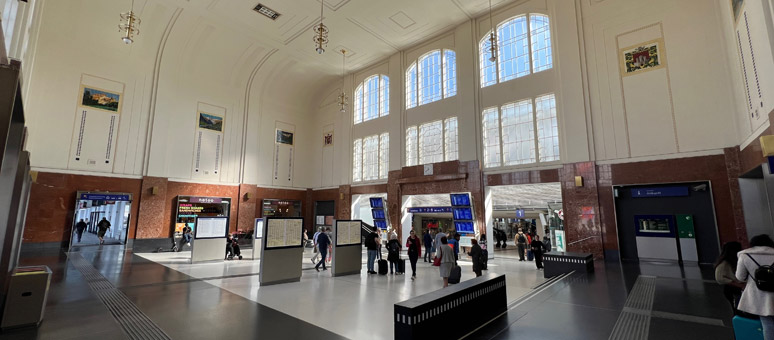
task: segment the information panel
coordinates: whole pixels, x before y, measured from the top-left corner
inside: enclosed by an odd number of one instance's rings
[[[267,218],[266,234],[262,236],[266,239],[266,249],[289,247],[302,247],[302,233],[303,219],[297,218],[298,219]]]
[[[355,245],[360,245],[361,241],[361,226],[362,222],[359,220],[355,220],[353,221],[336,221],[336,246]]]
[[[264,222],[262,218],[256,218],[255,220],[254,233],[254,238],[262,238],[263,236],[263,224]]]
[[[195,239],[202,239],[225,238],[228,232],[228,218],[224,217],[199,217],[197,221],[197,227],[195,230]]]

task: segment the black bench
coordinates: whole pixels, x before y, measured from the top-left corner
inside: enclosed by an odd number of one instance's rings
[[[469,280],[398,303],[394,304],[394,339],[457,339],[469,333],[507,310],[506,282],[505,275],[488,274],[483,276]]]
[[[559,252],[550,252],[543,255],[544,269],[544,277],[547,278],[567,273],[574,271],[590,273],[594,272],[593,254],[589,253]]]

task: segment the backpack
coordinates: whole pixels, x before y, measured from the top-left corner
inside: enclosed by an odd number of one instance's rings
[[[388,251],[392,253],[398,253],[400,248],[397,242],[391,242],[388,246]]]
[[[526,239],[523,234],[520,234],[518,238],[518,243],[526,243]]]
[[[760,265],[748,252],[747,256],[759,267],[755,271],[752,277],[758,289],[762,291],[770,292],[774,292],[774,267],[771,265]]]

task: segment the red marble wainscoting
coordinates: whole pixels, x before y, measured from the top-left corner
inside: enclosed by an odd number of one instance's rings
[[[34,243],[57,242],[65,245],[69,243],[73,217],[76,205],[76,191],[107,192],[119,192],[132,194],[134,201],[132,205],[128,237],[133,238],[137,229],[138,211],[142,179],[122,178],[39,172],[36,181],[31,184],[29,202],[23,239],[23,243]]]
[[[571,164],[565,164],[560,173],[564,218],[564,226],[568,251],[590,253],[594,254],[594,257],[600,259],[604,257],[604,249],[602,237],[602,228],[599,214],[600,208],[596,164],[592,162],[582,162]],[[582,186],[576,186],[575,176],[581,176],[583,180]]]
[[[138,228],[135,238],[140,239],[147,239],[169,237],[166,233],[167,227],[171,222],[165,219],[165,214],[167,193],[168,179],[159,177],[151,177],[145,176],[142,181],[142,190],[140,196],[140,200],[136,203],[139,205]],[[154,189],[158,192],[153,193]]]

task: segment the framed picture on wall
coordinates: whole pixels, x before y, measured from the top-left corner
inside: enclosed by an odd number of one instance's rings
[[[213,114],[202,112],[198,112],[198,127],[201,129],[211,130],[217,132],[222,132],[223,130],[224,118]]]
[[[118,114],[120,111],[120,107],[121,94],[88,86],[81,86],[81,106],[87,107]]]
[[[665,66],[663,46],[664,46],[663,39],[659,38],[636,45],[621,49],[619,54],[621,59],[621,75],[627,76],[642,72],[659,69]]]
[[[294,133],[285,131],[278,129],[277,128],[276,133],[276,143],[281,144],[293,145],[293,141]]]

